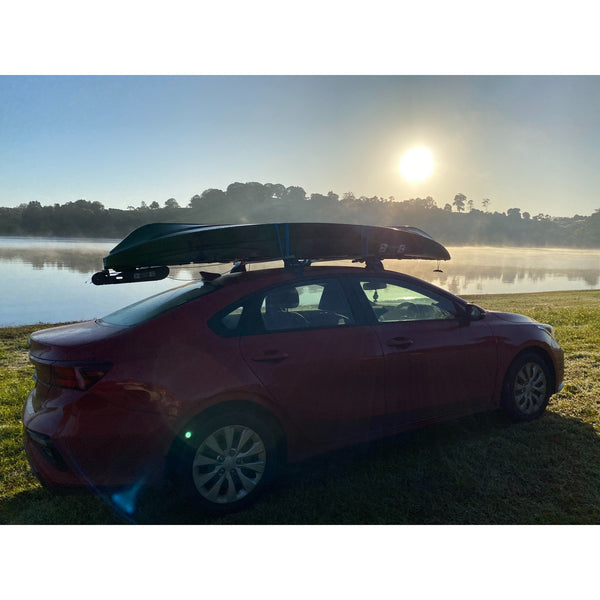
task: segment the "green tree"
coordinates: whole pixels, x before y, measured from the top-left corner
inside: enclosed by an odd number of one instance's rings
[[[270,198],[277,200],[282,200],[285,194],[286,188],[281,184],[266,183],[264,186],[267,191]]]
[[[520,208],[511,208],[507,210],[507,216],[513,218],[517,219],[521,219],[521,212]]]
[[[23,225],[25,230],[35,234],[42,235],[44,232],[45,227],[44,220],[44,213],[42,205],[39,201],[31,201],[23,207],[22,216]]]
[[[305,190],[301,187],[297,186],[291,186],[285,189],[285,198],[289,203],[304,202],[306,199],[306,194]]]
[[[432,210],[437,208],[435,201],[430,195],[425,198],[417,198],[408,200],[402,203],[408,206],[422,210]]]
[[[236,206],[240,207],[244,205],[246,200],[247,196],[246,184],[238,182],[234,182],[227,187],[226,192],[227,198]]]
[[[455,195],[454,200],[452,204],[456,206],[457,212],[461,212],[464,211],[465,207],[466,197],[464,194],[460,193]]]
[[[202,199],[200,195],[196,194],[190,199],[190,201],[188,205],[189,207],[195,209],[200,208],[202,203]]]

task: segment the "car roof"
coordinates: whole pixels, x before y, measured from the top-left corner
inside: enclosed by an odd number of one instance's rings
[[[368,270],[363,266],[316,265],[311,265],[299,270],[286,269],[282,267],[276,268],[263,268],[252,271],[224,274],[214,280],[215,285],[226,287],[235,286],[239,284],[262,284],[266,286],[289,280],[312,279],[322,277],[340,275],[361,275],[367,278],[378,277],[400,277],[405,281],[429,288],[445,295],[462,300],[450,292],[424,280],[401,272],[389,270]]]
[[[300,269],[288,269],[283,267],[269,268],[263,268],[250,271],[234,273],[227,273],[220,276],[216,281],[222,285],[234,285],[237,283],[261,280],[274,280],[315,277],[330,275],[368,273],[369,276],[376,274],[385,274],[393,276],[397,276],[401,274],[394,271],[377,271],[379,272],[368,271],[363,267],[341,266],[334,265],[330,266],[319,265],[319,266],[310,265]]]

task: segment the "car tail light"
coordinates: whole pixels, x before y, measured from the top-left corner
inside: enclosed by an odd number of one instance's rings
[[[50,385],[83,391],[88,389],[98,381],[108,372],[110,365],[106,363],[96,364],[45,364],[34,361],[36,369],[36,378]]]

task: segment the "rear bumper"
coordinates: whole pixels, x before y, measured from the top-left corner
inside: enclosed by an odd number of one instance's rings
[[[26,402],[23,415],[25,452],[32,472],[43,485],[50,488],[75,487],[118,487],[142,483],[156,483],[164,477],[165,460],[163,446],[168,433],[160,416],[126,410],[113,410],[111,415],[103,415],[102,424],[113,423],[113,427],[95,426],[99,415],[92,415],[90,419],[81,419],[81,413],[60,408],[34,410],[35,394],[33,389]]]
[[[26,455],[32,472],[41,484],[45,487],[51,488],[60,487],[81,487],[86,484],[74,478],[73,474],[67,466],[62,457],[49,437],[24,428],[24,443]]]

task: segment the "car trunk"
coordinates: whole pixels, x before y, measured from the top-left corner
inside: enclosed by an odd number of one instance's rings
[[[90,356],[89,353],[92,346],[94,355],[101,351],[103,342],[117,335],[127,328],[104,324],[97,321],[87,321],[79,323],[51,328],[34,332],[30,338],[30,355],[32,359],[37,358],[46,361],[52,361],[86,359],[90,360],[101,358],[98,356]]]

